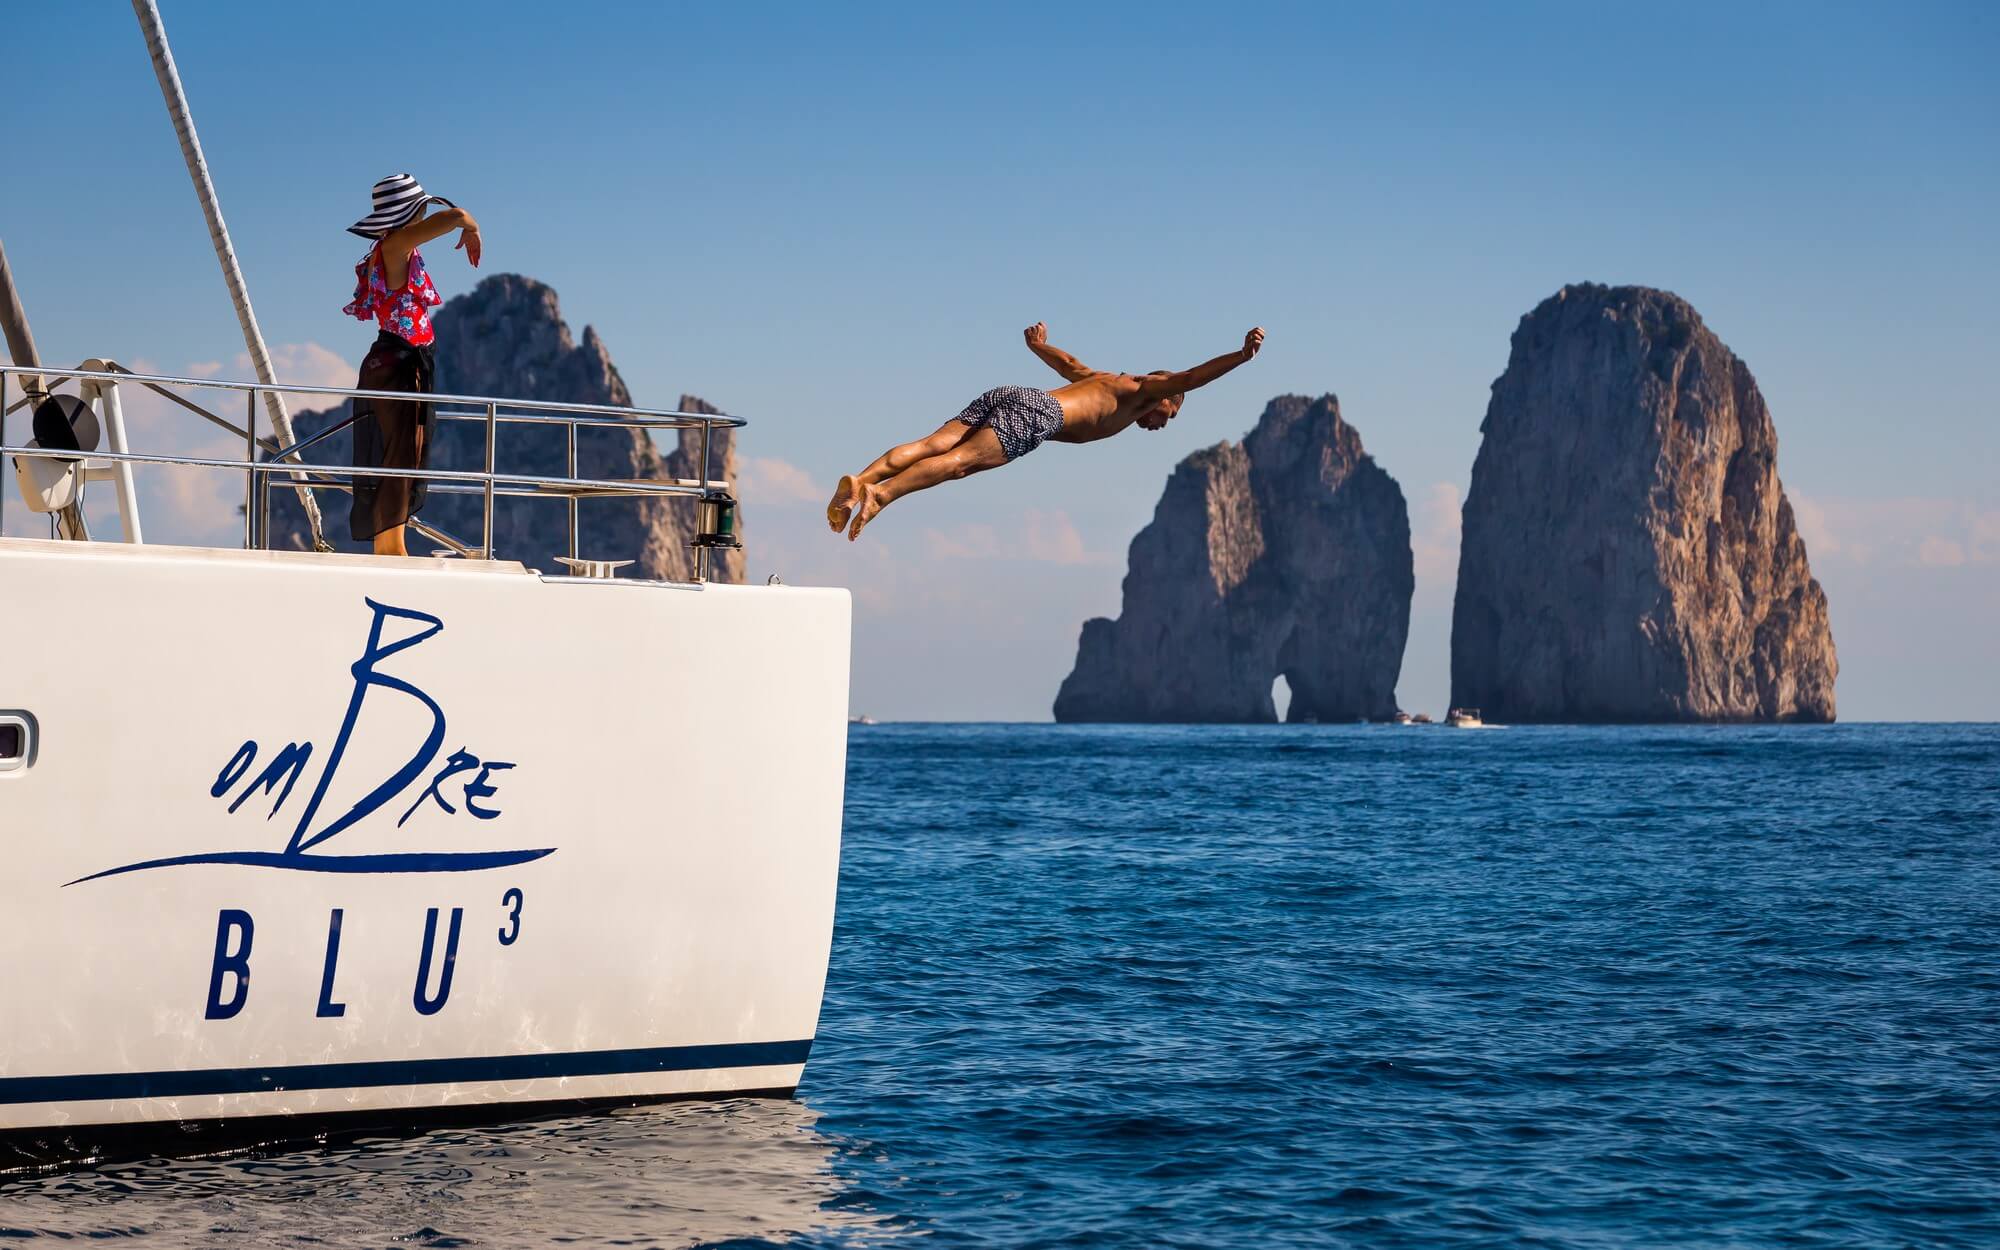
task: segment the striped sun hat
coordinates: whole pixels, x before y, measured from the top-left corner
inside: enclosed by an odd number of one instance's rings
[[[374,184],[372,191],[373,212],[348,228],[350,232],[368,239],[378,239],[412,220],[422,212],[427,204],[434,202],[455,208],[453,202],[442,197],[427,194],[419,183],[408,173],[398,173],[382,179]]]

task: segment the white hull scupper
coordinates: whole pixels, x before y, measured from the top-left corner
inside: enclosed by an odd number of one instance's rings
[[[621,583],[540,577],[513,564],[202,550],[0,539],[0,592],[10,617],[0,710],[32,726],[32,760],[0,774],[0,1138],[101,1127],[792,1090],[816,1030],[831,941],[844,778],[850,608],[846,591]]]

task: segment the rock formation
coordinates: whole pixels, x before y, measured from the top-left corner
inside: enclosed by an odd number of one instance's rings
[[[1837,665],[1824,592],[1816,581],[1778,478],[1773,421],[1749,371],[1678,296],[1644,287],[1567,286],[1522,318],[1505,372],[1494,384],[1466,503],[1452,633],[1452,704],[1479,707],[1494,721],[1833,720]]]
[[[1335,396],[1275,398],[1242,444],[1222,443],[1187,457],[1172,474],[1152,521],[1131,543],[1121,617],[1085,622],[1075,668],[1062,685],[1053,712],[1059,722],[1273,722],[1272,681],[1282,673],[1292,692],[1289,721],[1383,719],[1396,712],[1394,690],[1405,645],[1414,580],[1407,509],[1399,486],[1364,452],[1358,432],[1342,420]]]
[[[629,407],[632,397],[594,329],[586,325],[580,344],[573,340],[552,288],[520,275],[498,274],[445,304],[436,314],[438,392]],[[636,560],[619,575],[676,581],[691,578],[695,505],[686,497],[584,499],[579,506],[579,554],[587,558]],[[578,472],[586,478],[700,478],[700,430],[679,430],[677,449],[663,455],[645,430],[579,427]],[[558,575],[565,570],[554,558],[568,553],[567,508],[559,499],[495,499],[494,554]],[[567,476],[566,426],[500,425],[496,442],[496,467],[503,473]],[[445,470],[477,470],[484,465],[484,427],[481,423],[441,420],[430,465]],[[475,546],[482,530],[480,497],[432,491],[421,515],[424,520]],[[278,490],[274,478],[271,545],[303,549],[308,545],[304,520],[290,491]],[[328,537],[343,550],[367,550],[348,538],[348,496],[321,490],[318,495]],[[717,429],[712,436],[710,477],[736,483],[735,430]],[[351,436],[344,430],[308,453],[309,460],[351,464]],[[295,423],[302,438],[347,414],[345,403],[336,409],[298,414]],[[744,553],[724,552],[710,575],[717,581],[744,581]],[[697,397],[682,395],[679,410],[706,413],[720,412]],[[429,549],[429,541],[413,533],[412,550]]]

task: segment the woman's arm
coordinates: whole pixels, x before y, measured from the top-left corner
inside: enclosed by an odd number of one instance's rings
[[[1143,384],[1147,393],[1159,397],[1185,393],[1213,382],[1251,359],[1260,351],[1264,336],[1262,327],[1254,328],[1246,334],[1242,349],[1212,359],[1192,369],[1161,375],[1150,375]]]
[[[454,207],[415,220],[385,235],[381,242],[386,280],[392,290],[400,288],[407,279],[408,256],[419,246],[456,230],[461,232],[456,248],[464,249],[471,264],[478,268],[482,251],[478,224],[469,211]]]
[[[1056,372],[1070,382],[1078,382],[1095,375],[1098,371],[1090,368],[1069,353],[1048,343],[1046,323],[1038,322],[1024,331],[1024,338],[1030,350]]]

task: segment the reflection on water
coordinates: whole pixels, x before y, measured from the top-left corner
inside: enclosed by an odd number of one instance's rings
[[[142,1238],[149,1246],[240,1247],[278,1244],[463,1246],[567,1243],[681,1247],[713,1244],[783,1244],[837,1237],[842,1245],[875,1244],[897,1230],[841,1178],[841,1163],[856,1147],[818,1131],[818,1114],[796,1100],[735,1100],[719,1103],[685,1103],[522,1125],[440,1131],[412,1138],[371,1138],[257,1157],[137,1163],[47,1175],[0,1178],[0,1240]]]

